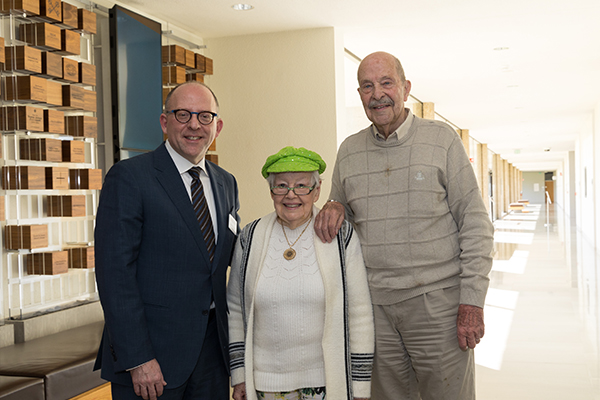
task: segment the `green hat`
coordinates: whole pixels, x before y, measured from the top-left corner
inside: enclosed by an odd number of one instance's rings
[[[322,174],[326,168],[326,164],[318,154],[314,152],[301,147],[299,149],[289,146],[283,148],[277,153],[268,157],[263,167],[261,173],[266,179],[270,173],[295,172],[306,172],[317,171]]]

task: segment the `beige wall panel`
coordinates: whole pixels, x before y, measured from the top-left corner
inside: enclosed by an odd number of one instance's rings
[[[206,82],[215,92],[219,99],[224,126],[219,139],[219,164],[236,176],[240,192],[242,226],[274,210],[266,182],[259,172],[266,158],[285,146],[306,147],[319,153],[327,163],[321,197],[317,205],[322,205],[329,195],[331,176],[337,151],[336,90],[336,51],[343,52],[343,46],[337,49],[334,28],[315,29],[209,39],[204,40],[207,46],[206,55],[215,61],[215,74],[206,78]]]
[[[423,118],[433,120],[435,119],[435,115],[434,104],[433,102],[424,102],[422,108],[422,110]]]

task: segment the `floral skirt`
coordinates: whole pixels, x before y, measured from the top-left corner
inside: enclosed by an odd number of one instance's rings
[[[315,388],[304,388],[288,392],[265,392],[257,391],[258,399],[263,400],[325,400],[326,398],[325,387],[319,387]]]

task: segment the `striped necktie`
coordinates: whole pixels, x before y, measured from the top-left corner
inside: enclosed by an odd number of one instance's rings
[[[191,190],[192,196],[192,201],[195,212],[202,231],[209,255],[211,264],[213,262],[215,250],[215,236],[212,222],[208,206],[204,192],[203,186],[200,180],[200,173],[201,169],[198,167],[192,167],[188,172],[192,178]]]

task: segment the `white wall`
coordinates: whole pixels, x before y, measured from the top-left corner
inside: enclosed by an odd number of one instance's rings
[[[336,95],[339,90],[336,86],[336,71],[343,70],[339,60],[343,60],[343,50],[333,28],[314,29],[211,39],[204,39],[207,46],[205,54],[214,60],[214,75],[207,77],[206,82],[215,92],[221,105],[220,111],[224,122],[224,128],[216,142],[220,165],[236,176],[240,190],[242,226],[274,210],[266,182],[260,172],[266,158],[286,146],[304,147],[319,153],[329,166],[325,172],[320,204],[327,198],[330,190],[330,179],[337,150],[336,137],[338,129]]]

